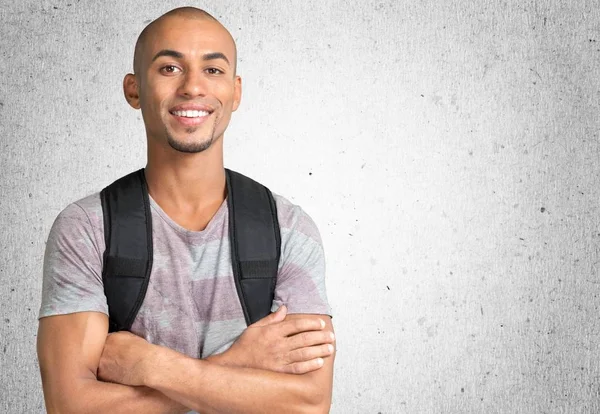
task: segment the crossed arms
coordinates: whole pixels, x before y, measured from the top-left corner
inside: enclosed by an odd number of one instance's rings
[[[47,412],[52,413],[185,413],[191,409],[205,414],[218,413],[328,413],[330,408],[333,376],[333,329],[330,318],[324,315],[287,315],[283,308],[250,326],[226,352],[202,360],[192,358],[165,347],[151,344],[127,331],[108,335],[108,317],[100,312],[84,312],[40,318],[37,347]]]

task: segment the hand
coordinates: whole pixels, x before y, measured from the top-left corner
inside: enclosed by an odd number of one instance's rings
[[[154,345],[150,344],[144,339],[126,331],[108,334],[99,364],[97,376],[101,381],[117,383],[125,385],[138,386],[144,385],[146,374],[145,370],[148,365],[148,361],[151,357]]]
[[[281,306],[278,310],[248,327],[226,353],[228,361],[233,365],[267,370],[286,373],[301,374],[319,369],[323,366],[322,358],[331,355],[334,351],[333,343],[334,339],[333,333],[328,330],[324,330],[325,322],[318,318],[302,318],[285,320],[287,310],[285,306]]]

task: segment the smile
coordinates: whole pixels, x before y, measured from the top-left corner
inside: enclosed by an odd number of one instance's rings
[[[209,112],[205,111],[191,110],[188,110],[184,111],[173,111],[171,112],[172,114],[180,117],[191,118],[195,118],[207,116],[209,115]]]
[[[207,107],[198,105],[182,105],[178,107],[172,108],[169,112],[179,124],[185,127],[196,127],[201,125],[209,118],[213,111],[212,108]]]

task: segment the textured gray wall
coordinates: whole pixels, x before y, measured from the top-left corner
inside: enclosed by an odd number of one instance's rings
[[[245,97],[226,137],[226,165],[251,175],[302,206],[314,217],[322,232],[328,257],[328,286],[338,338],[333,413],[590,413],[600,411],[600,369],[598,361],[600,232],[598,215],[600,48],[599,3],[588,1],[435,1],[431,0],[338,2],[304,1],[252,1],[191,2],[220,18],[238,41]],[[145,163],[144,131],[139,114],[129,108],[122,97],[121,79],[130,68],[135,38],[146,22],[183,2],[2,0],[0,32],[0,137],[1,141],[0,228],[0,413],[43,412],[43,404],[35,347],[44,242],[54,218],[65,205],[96,190]]]

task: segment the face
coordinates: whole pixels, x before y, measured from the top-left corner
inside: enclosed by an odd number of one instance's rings
[[[150,145],[168,146],[180,152],[200,152],[210,148],[211,144],[222,137],[230,121],[231,113],[238,108],[241,96],[241,79],[235,75],[235,47],[228,33],[219,23],[213,21],[172,17],[160,22],[146,38],[141,58],[139,73],[126,76],[124,83],[126,97],[131,106],[141,109]]]

